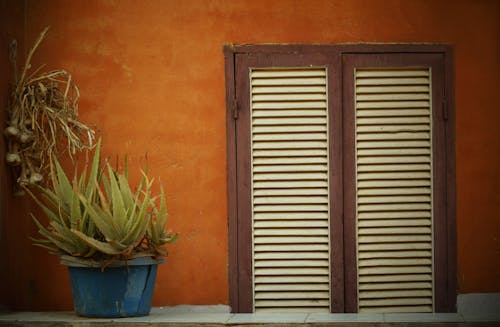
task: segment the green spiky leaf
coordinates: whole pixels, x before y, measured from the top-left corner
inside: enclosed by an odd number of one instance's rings
[[[49,219],[49,225],[45,228],[33,215],[33,219],[39,230],[40,239],[33,239],[34,244],[47,249],[51,253],[60,255],[66,254],[86,260],[98,259],[99,261],[108,263],[117,258],[123,259],[148,256],[162,256],[168,254],[162,246],[176,240],[177,234],[165,231],[168,216],[164,190],[160,185],[160,195],[154,195],[152,191],[153,180],[147,176],[147,168],[143,171],[139,184],[134,192],[128,180],[128,162],[125,160],[125,171],[120,173],[113,169],[107,161],[101,167],[100,162],[101,141],[99,139],[90,167],[86,166],[80,176],[76,170],[71,184],[57,158],[51,165],[51,187],[34,186],[34,191],[27,189],[28,192]]]
[[[72,233],[90,246],[103,253],[110,255],[118,255],[123,251],[121,250],[116,248],[111,245],[110,243],[106,242],[102,242],[95,239],[84,234],[79,231],[75,230],[71,230]]]

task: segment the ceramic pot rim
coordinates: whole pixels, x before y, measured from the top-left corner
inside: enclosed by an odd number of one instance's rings
[[[115,260],[110,263],[106,265],[107,262],[103,261],[87,260],[65,255],[62,255],[60,260],[61,264],[65,265],[69,267],[81,267],[92,268],[113,267],[136,266],[152,265],[156,265],[161,264],[165,262],[164,258],[141,257],[128,260]]]

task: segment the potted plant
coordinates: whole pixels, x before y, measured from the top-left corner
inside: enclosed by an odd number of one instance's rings
[[[154,196],[152,190],[152,182],[144,171],[136,191],[129,186],[127,163],[123,172],[119,172],[107,162],[100,166],[100,151],[101,145],[99,140],[90,166],[80,174],[76,173],[71,181],[55,157],[50,172],[51,184],[46,187],[39,184],[33,184],[31,189],[25,188],[47,216],[49,223],[47,228],[33,216],[42,238],[33,239],[35,245],[48,249],[50,253],[60,256],[62,263],[68,266],[70,277],[75,310],[78,315],[92,317],[119,317],[146,315],[150,312],[156,275],[157,266],[167,254],[164,244],[174,242],[178,235],[166,230],[167,212],[164,192],[162,187],[159,195]]]

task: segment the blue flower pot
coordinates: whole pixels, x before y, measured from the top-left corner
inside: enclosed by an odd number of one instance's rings
[[[102,270],[100,267],[91,266],[64,261],[68,266],[70,277],[75,311],[78,315],[88,317],[124,317],[149,315],[151,308],[158,264],[162,261],[145,258],[140,258],[123,262],[116,262]]]

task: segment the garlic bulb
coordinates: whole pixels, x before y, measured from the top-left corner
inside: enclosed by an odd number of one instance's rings
[[[15,166],[20,164],[21,162],[21,158],[19,154],[17,153],[7,153],[6,156],[6,160],[10,165],[14,165]]]
[[[35,184],[41,182],[43,180],[43,176],[41,174],[34,172],[36,173],[32,173],[29,179],[29,181],[31,184]]]
[[[19,129],[15,126],[7,126],[9,127],[5,128],[4,132],[7,137],[15,137],[19,135]]]
[[[33,134],[30,132],[23,132],[19,135],[19,139],[21,143],[27,143],[33,140]]]

